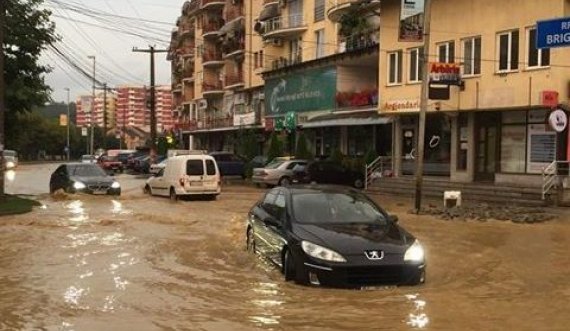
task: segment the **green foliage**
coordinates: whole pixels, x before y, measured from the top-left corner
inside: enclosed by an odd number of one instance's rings
[[[367,20],[365,16],[354,14],[356,13],[350,13],[352,14],[343,15],[340,20],[341,26],[339,30],[339,35],[346,37],[360,33],[364,32],[370,28],[370,25]]]
[[[162,136],[158,138],[157,149],[157,154],[160,155],[167,155],[168,145],[166,137]]]
[[[243,157],[248,161],[254,158],[259,153],[258,148],[258,144],[257,137],[254,131],[246,129],[241,129],[237,134],[236,140],[237,146],[236,151],[237,149],[237,154]]]
[[[9,195],[5,195],[0,198],[0,216],[9,215],[21,214],[31,212],[34,206],[39,206],[42,204],[37,201],[18,197],[18,196]]]
[[[298,137],[297,142],[295,154],[295,157],[299,159],[304,159],[309,160],[313,158],[313,156],[311,152],[310,152],[308,148],[307,139],[304,133],[305,132],[301,132]]]
[[[45,83],[44,75],[52,70],[49,66],[38,64],[41,52],[50,44],[55,43],[58,39],[55,33],[55,25],[50,20],[51,11],[40,8],[44,0],[4,0],[6,8],[6,19],[3,49],[5,56],[5,85],[6,109],[11,112],[30,111],[36,106],[44,105],[50,98],[50,87]]]
[[[269,143],[268,156],[267,154],[268,160],[272,160],[276,157],[282,156],[283,154],[283,147],[284,149],[283,143],[280,138],[278,134],[275,132],[273,132],[270,137]]]
[[[378,154],[374,148],[369,148],[371,149],[368,149],[364,157],[364,160],[366,164],[370,164],[371,163],[378,158]]]

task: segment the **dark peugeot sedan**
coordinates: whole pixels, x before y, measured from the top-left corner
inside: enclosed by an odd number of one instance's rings
[[[68,193],[85,192],[83,193],[117,195],[121,195],[121,188],[119,183],[111,176],[107,175],[103,169],[98,164],[84,163],[68,163],[58,167],[51,176],[49,187],[51,193],[61,189]]]
[[[426,264],[422,247],[417,239],[397,224],[397,218],[389,215],[365,195],[353,189],[333,186],[314,186],[303,186],[278,187],[271,190],[249,211],[246,234],[246,243],[249,251],[259,254],[279,266],[286,280],[293,280],[298,283],[336,287],[362,288],[386,285],[414,285],[424,283]]]

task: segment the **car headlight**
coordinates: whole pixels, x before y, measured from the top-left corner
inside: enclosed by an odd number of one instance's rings
[[[116,181],[112,183],[111,188],[116,189],[120,188],[120,183]]]
[[[75,181],[73,185],[74,189],[79,190],[85,189],[86,187],[87,186],[83,183],[78,181]]]
[[[424,250],[422,246],[419,242],[418,240],[415,240],[413,244],[406,250],[404,257],[404,261],[417,262],[423,262],[424,260]]]
[[[304,252],[308,255],[312,257],[327,261],[336,262],[346,262],[346,260],[343,256],[336,252],[330,249],[311,243],[307,241],[302,241],[301,245]]]
[[[15,166],[14,162],[10,161],[6,163],[6,168],[11,168],[15,167]]]

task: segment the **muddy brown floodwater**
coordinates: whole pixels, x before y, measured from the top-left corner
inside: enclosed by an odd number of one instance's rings
[[[253,202],[260,198],[263,190],[229,185],[217,201],[184,201],[172,203],[162,198],[148,198],[135,191],[116,200],[105,197],[82,196],[57,198],[38,196],[45,205],[30,214],[0,219],[0,330],[413,330],[568,330],[570,323],[570,220],[564,218],[543,224],[525,225],[497,222],[445,222],[426,216],[413,216],[405,213],[409,206],[385,197],[377,197],[390,211],[399,214],[402,225],[417,236],[427,249],[428,276],[426,285],[415,287],[392,287],[371,291],[359,291],[304,287],[285,282],[276,269],[246,252],[244,248],[245,215]]]

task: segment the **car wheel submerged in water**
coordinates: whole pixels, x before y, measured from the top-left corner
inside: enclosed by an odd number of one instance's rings
[[[246,248],[248,252],[255,254],[256,252],[256,247],[254,235],[253,228],[250,227],[247,232],[246,237]]]
[[[176,202],[178,199],[178,197],[174,188],[171,188],[170,190],[170,194],[169,196],[171,201]]]

